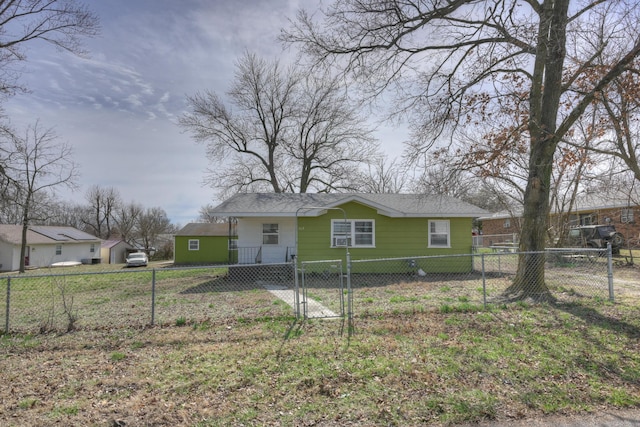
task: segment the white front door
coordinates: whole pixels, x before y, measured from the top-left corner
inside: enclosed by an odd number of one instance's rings
[[[281,239],[281,228],[279,223],[275,222],[270,222],[268,223],[262,223],[262,263],[274,263],[283,262],[285,255],[282,250]]]

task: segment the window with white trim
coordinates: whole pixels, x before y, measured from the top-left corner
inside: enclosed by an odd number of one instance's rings
[[[348,245],[350,247],[375,247],[375,224],[374,220],[346,220],[332,220],[331,239],[331,247],[344,247]]]
[[[621,222],[624,223],[629,223],[634,221],[634,212],[633,208],[623,208],[621,212]]]
[[[510,228],[511,226],[511,224],[510,219],[505,219],[503,225],[504,228]]]
[[[279,224],[275,223],[270,223],[268,224],[262,224],[263,230],[263,244],[268,245],[275,245],[279,244]]]
[[[93,242],[90,246],[90,253],[95,253],[95,245]]]
[[[199,249],[199,239],[189,239],[188,243],[188,247],[189,251],[198,251]]]
[[[450,247],[450,220],[429,220],[428,247],[437,247],[446,248]]]
[[[55,254],[57,255],[61,255],[62,253],[62,245],[59,244],[55,246]]]

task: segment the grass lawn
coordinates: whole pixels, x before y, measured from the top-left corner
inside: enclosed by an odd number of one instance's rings
[[[517,304],[493,307],[488,311],[431,309],[412,312],[361,313],[354,320],[355,332],[350,338],[341,320],[296,321],[285,315],[189,322],[145,329],[81,330],[65,334],[0,336],[0,402],[0,425],[52,425],[113,426],[119,425],[190,426],[265,425],[378,426],[443,425],[488,420],[505,420],[640,406],[640,311],[635,297],[611,303],[592,300],[554,305]]]

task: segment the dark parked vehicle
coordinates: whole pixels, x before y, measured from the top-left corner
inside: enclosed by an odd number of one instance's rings
[[[568,237],[568,242],[570,246],[574,246],[596,248],[606,248],[608,243],[611,243],[613,254],[620,254],[620,249],[624,244],[624,238],[622,234],[616,231],[615,227],[612,225],[585,225],[570,229]]]

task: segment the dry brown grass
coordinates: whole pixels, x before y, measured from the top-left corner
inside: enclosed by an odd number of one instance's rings
[[[30,426],[34,425],[115,426],[119,425],[190,426],[246,425],[293,426],[449,425],[486,420],[512,420],[556,414],[572,414],[640,405],[640,311],[638,307],[638,269],[616,269],[616,304],[583,293],[569,282],[583,273],[577,268],[557,270],[563,284],[557,304],[532,306],[524,304],[482,306],[482,294],[475,275],[424,278],[404,275],[367,275],[354,278],[354,330],[343,320],[294,321],[290,307],[253,282],[232,281],[217,273],[200,271],[188,276],[159,277],[157,308],[160,326],[150,327],[115,322],[96,328],[81,326],[74,332],[33,335],[5,335],[0,338],[0,402],[0,425]],[[121,290],[101,286],[104,300],[93,301],[99,308],[116,307],[120,297],[127,299],[122,312],[144,304],[148,290],[124,279]],[[340,299],[341,289],[309,281],[309,295],[330,306]],[[489,295],[497,294],[508,283],[508,276],[495,275]]]

